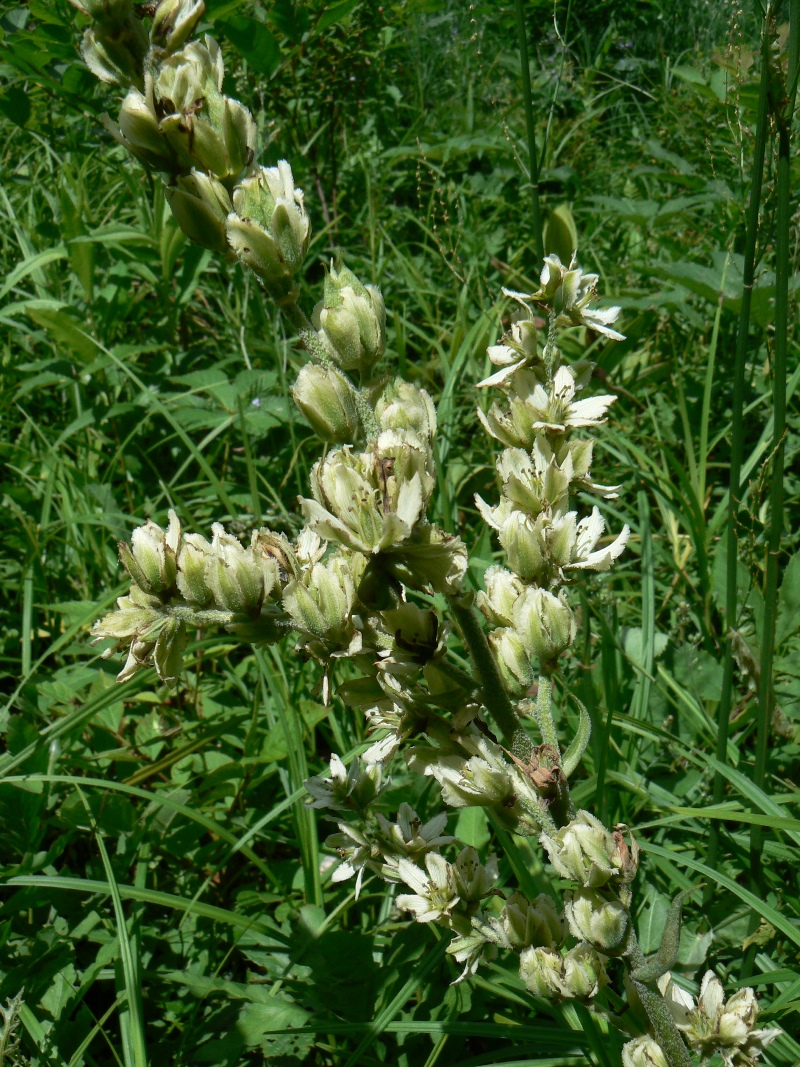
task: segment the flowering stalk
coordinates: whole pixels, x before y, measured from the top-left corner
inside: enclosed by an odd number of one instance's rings
[[[488,350],[496,370],[479,385],[500,390],[500,399],[479,416],[487,433],[504,447],[496,462],[501,500],[493,506],[477,498],[479,513],[496,533],[508,566],[491,566],[475,603],[490,627],[487,635],[462,584],[469,560],[461,538],[434,525],[426,514],[435,483],[436,410],[428,393],[408,382],[375,374],[386,348],[384,297],[344,267],[331,267],[313,324],[299,306],[299,275],[309,242],[310,223],[287,161],[269,169],[256,163],[257,130],[248,110],[222,93],[224,62],[214,39],[190,40],[203,11],[201,0],[160,0],[146,25],[130,0],[72,0],[92,20],[81,49],[97,76],[128,89],[113,134],[142,164],[166,175],[169,206],[186,237],[251,270],[290,323],[310,358],[291,389],[298,407],[327,448],[310,473],[310,496],[300,501],[305,526],[295,540],[265,528],[254,530],[247,546],[214,523],[211,539],[184,531],[172,511],[166,529],[149,520],[120,545],[120,559],[131,579],[130,591],[94,629],[94,637],[128,653],[119,681],[152,664],[165,685],[179,685],[189,630],[220,625],[244,643],[274,642],[295,633],[299,650],[320,662],[326,701],[343,658],[355,668],[336,688],[341,699],[365,715],[373,743],[348,767],[333,753],[328,773],[306,781],[310,805],[333,813],[338,829],[327,841],[340,857],[333,882],[355,877],[357,895],[368,873],[403,888],[395,904],[419,922],[437,924],[454,934],[448,950],[466,978],[500,952],[515,954],[525,988],[537,998],[589,1002],[632,1036],[622,1053],[625,1064],[683,1067],[692,1062],[685,1042],[704,1055],[719,1049],[730,1064],[750,1065],[777,1032],[754,1030],[757,1009],[751,990],[724,1003],[708,977],[696,1009],[657,984],[675,962],[680,900],[656,957],[644,961],[632,930],[631,905],[640,847],[624,825],[608,829],[593,813],[573,808],[568,783],[589,740],[589,720],[582,708],[577,735],[564,745],[553,694],[560,659],[577,637],[568,588],[591,571],[607,571],[626,548],[628,527],[610,541],[598,507],[581,518],[573,503],[576,492],[612,500],[620,487],[599,484],[591,473],[593,442],[575,431],[593,431],[603,422],[614,396],[576,397],[592,380],[590,362],[566,363],[558,343],[562,329],[585,328],[614,341],[618,310],[594,307],[597,278],[547,255],[537,291],[510,294],[522,311],[503,341]],[[405,803],[392,821],[381,809],[391,766],[402,749],[407,768],[437,782],[445,808],[482,807],[503,830],[538,839],[555,878],[566,882],[562,900],[499,889],[497,860],[466,846],[448,860],[447,810],[424,821]],[[472,661],[474,678],[450,661],[449,623],[431,604],[432,593],[445,598]],[[603,992],[612,959],[621,959],[630,979],[627,1015],[617,1015]],[[538,744],[526,731],[532,719],[539,725]]]

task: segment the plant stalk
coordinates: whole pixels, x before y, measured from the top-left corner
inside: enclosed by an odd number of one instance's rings
[[[769,29],[765,22],[762,38],[762,66],[755,135],[750,194],[746,223],[742,299],[737,333],[733,377],[731,444],[726,548],[725,639],[723,677],[717,721],[716,759],[721,764],[726,764],[730,717],[732,706],[734,659],[731,636],[737,622],[738,521],[744,441],[744,386],[761,196],[769,119],[768,102],[769,70]],[[718,859],[721,823],[712,819],[706,858],[706,864],[715,871]],[[717,805],[722,802],[726,779],[718,770],[714,775],[712,804]],[[710,883],[705,896],[713,892]]]
[[[632,926],[629,926],[626,945],[623,953],[629,965],[632,983],[647,1014],[653,1033],[665,1056],[669,1067],[694,1067],[693,1059],[680,1032],[677,1028],[670,1012],[654,982],[643,982],[633,978],[632,973],[645,965],[645,958],[639,946]]]
[[[524,730],[507,694],[497,666],[473,607],[461,597],[451,597],[449,602],[466,648],[475,669],[481,690],[481,697],[484,705],[499,728],[505,745],[520,759],[527,760],[532,752],[532,744]]]

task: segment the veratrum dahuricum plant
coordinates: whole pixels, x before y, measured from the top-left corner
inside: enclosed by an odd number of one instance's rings
[[[164,174],[171,212],[188,238],[248,267],[287,318],[309,358],[293,388],[294,401],[328,448],[312,469],[309,497],[301,501],[305,526],[296,540],[258,528],[247,545],[215,523],[210,538],[184,531],[173,511],[166,529],[148,520],[119,551],[132,587],[93,632],[127,654],[120,681],[151,663],[167,686],[178,682],[187,630],[219,625],[245,642],[274,642],[294,631],[300,649],[320,662],[326,699],[337,660],[346,657],[359,673],[336,691],[366,715],[375,742],[348,767],[334,754],[328,773],[305,783],[313,806],[335,812],[340,825],[328,844],[341,857],[333,881],[376,875],[402,888],[395,904],[419,922],[437,924],[453,933],[448,950],[462,968],[461,982],[499,952],[517,955],[521,980],[536,998],[581,1001],[628,1033],[621,1058],[626,1067],[684,1067],[719,1052],[726,1065],[752,1065],[779,1030],[757,1029],[758,1003],[750,988],[727,998],[712,971],[705,974],[697,1003],[669,979],[678,951],[682,895],[674,902],[659,951],[645,960],[634,934],[630,905],[641,849],[626,826],[607,826],[570,800],[569,782],[589,739],[589,719],[582,708],[577,734],[563,750],[555,723],[552,682],[561,657],[577,638],[569,589],[591,571],[607,571],[626,548],[628,527],[609,539],[599,507],[580,515],[576,492],[612,500],[619,489],[594,480],[592,433],[603,423],[614,396],[582,395],[593,374],[591,362],[567,363],[559,346],[560,332],[581,326],[614,340],[619,309],[595,307],[597,277],[547,255],[535,293],[507,293],[521,308],[517,319],[488,356],[497,370],[480,384],[498,397],[478,418],[502,450],[496,459],[500,500],[476,502],[505,554],[506,566],[491,566],[477,598],[462,587],[469,554],[458,536],[430,522],[426,509],[434,488],[435,409],[429,394],[408,382],[375,374],[387,346],[383,295],[344,267],[330,269],[314,324],[298,307],[298,278],[309,242],[310,223],[287,161],[269,169],[257,164],[257,128],[247,108],[222,93],[224,70],[220,46],[210,37],[191,39],[203,12],[202,0],[170,0],[135,8],[131,0],[71,0],[90,20],[80,51],[100,79],[127,89],[117,119],[105,125],[141,164]],[[496,857],[485,862],[446,833],[446,810],[425,822],[405,803],[392,822],[374,808],[393,761],[403,757],[412,771],[435,779],[447,808],[483,807],[508,831],[537,839],[563,891],[563,899],[498,894]],[[472,660],[472,676],[451,662],[445,621],[421,594],[442,594]],[[613,999],[604,991],[614,976]]]

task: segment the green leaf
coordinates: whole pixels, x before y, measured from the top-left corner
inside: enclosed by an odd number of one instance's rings
[[[8,119],[17,126],[24,127],[30,118],[31,112],[31,104],[29,95],[21,88],[13,86],[0,94],[0,112]]]
[[[265,24],[253,18],[237,15],[218,20],[215,24],[246,61],[252,69],[268,77],[275,73],[282,59],[281,48],[276,39]]]

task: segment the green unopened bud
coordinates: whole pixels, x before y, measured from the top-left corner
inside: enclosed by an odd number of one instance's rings
[[[258,167],[234,189],[233,200],[234,212],[227,217],[228,242],[244,264],[260,276],[266,287],[278,301],[293,300],[297,290],[292,280],[305,259],[310,233],[310,223],[304,207],[302,190],[295,188],[292,172],[288,162],[281,160],[275,168]]]
[[[133,15],[133,0],[69,0],[70,4],[76,9],[96,22],[105,25],[117,25]]]
[[[252,548],[245,549],[237,539],[227,534],[219,523],[213,525],[212,555],[207,567],[206,580],[212,592],[215,605],[222,609],[254,616],[258,614],[263,602],[278,579],[278,567],[275,561],[253,552]]]
[[[515,603],[513,610],[514,626],[520,637],[530,651],[539,659],[542,669],[549,673],[555,669],[557,659],[574,641],[576,630],[575,618],[567,603],[563,591],[558,597],[541,588],[528,587]]]
[[[146,32],[140,22],[131,15],[121,23],[113,26],[105,26],[99,23],[85,31],[80,49],[82,58],[92,73],[103,82],[119,85],[141,85],[143,81],[143,67],[148,45]]]
[[[256,145],[256,128],[250,112],[238,102],[222,95],[221,90],[224,73],[224,66],[219,46],[213,38],[206,36],[203,42],[195,41],[165,60],[160,66],[153,88],[155,110],[160,119],[160,128],[174,149],[184,170],[195,167],[225,182],[234,181],[252,160]]]
[[[422,437],[432,442],[436,432],[436,412],[432,399],[426,391],[400,379],[396,379],[387,386],[376,404],[375,411],[376,417],[381,430],[412,430]]]
[[[319,563],[314,564],[303,580],[289,582],[283,594],[283,606],[298,628],[319,638],[336,638],[342,633],[348,621],[355,595],[353,579],[344,557],[335,557],[325,564]]]
[[[586,944],[579,944],[567,953],[563,962],[563,987],[565,996],[586,999],[594,998],[607,982],[607,977],[600,957],[595,949]]]
[[[367,374],[375,362],[384,354],[386,342],[385,321],[385,307],[382,295],[376,286],[363,286],[351,272],[345,269],[337,272],[333,268],[330,273],[332,279],[326,284],[324,306],[320,312],[321,338],[334,359],[343,369],[350,370],[356,369]]]
[[[669,1067],[668,1061],[658,1042],[648,1035],[644,1035],[627,1042],[622,1048],[622,1067]]]
[[[579,811],[573,820],[550,837],[544,833],[540,839],[557,874],[576,881],[585,888],[598,888],[611,881],[624,884],[631,881],[635,875],[638,862],[638,847],[634,841],[630,849],[624,839],[620,827],[612,833],[607,830],[601,821],[587,811]]]
[[[341,374],[331,368],[306,363],[300,372],[291,393],[296,404],[316,434],[326,442],[337,444],[351,443],[357,436],[360,424],[353,389]]]
[[[543,539],[538,522],[521,511],[511,510],[498,533],[499,540],[507,555],[510,569],[525,581],[536,580],[542,573],[545,566],[545,558],[543,554]]]
[[[156,597],[174,588],[177,572],[177,556],[181,535],[180,523],[174,511],[169,511],[169,526],[166,531],[150,520],[133,532],[130,546],[123,541],[119,545],[120,560],[132,579],[146,593]]]
[[[229,252],[225,221],[231,209],[231,200],[225,188],[219,181],[200,171],[192,170],[189,175],[179,177],[175,185],[166,187],[166,196],[173,215],[184,233],[194,243],[218,252]]]
[[[520,958],[520,977],[528,990],[534,995],[550,999],[562,996],[564,987],[562,981],[563,959],[560,951],[537,947],[530,947],[522,952]]]
[[[179,592],[187,601],[200,606],[206,605],[210,600],[212,595],[205,577],[207,568],[212,557],[212,547],[205,538],[197,534],[188,534],[183,537],[181,548],[177,560],[177,571],[176,584]]]
[[[514,604],[525,588],[523,583],[515,574],[503,567],[493,565],[487,569],[484,576],[486,590],[477,593],[476,604],[491,625],[509,627],[513,625],[513,612]]]
[[[627,909],[617,900],[608,900],[596,891],[583,889],[565,895],[565,914],[570,932],[573,936],[608,954],[615,952],[621,946],[628,928],[629,918]]]
[[[489,644],[501,674],[510,694],[515,697],[521,697],[529,692],[536,679],[531,662],[530,654],[516,631],[509,627],[494,629],[488,636]]]
[[[165,622],[157,639],[153,655],[155,667],[162,682],[171,688],[176,687],[183,665],[183,652],[187,640],[185,623],[174,618],[169,618]]]
[[[192,33],[205,11],[204,0],[160,0],[155,9],[150,31],[153,44],[166,50],[171,53],[181,48]]]
[[[518,950],[533,946],[553,949],[560,945],[564,937],[564,925],[553,900],[545,894],[540,894],[533,902],[529,902],[521,893],[516,892],[507,899],[500,917],[501,926],[511,947]]]

